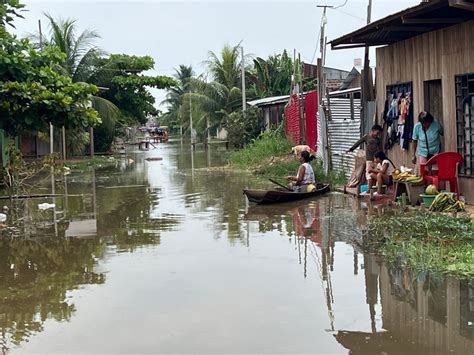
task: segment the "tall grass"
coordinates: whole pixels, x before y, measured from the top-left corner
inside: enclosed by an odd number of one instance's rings
[[[273,132],[272,131],[263,133],[250,144],[246,146],[242,149],[233,153],[230,158],[231,164],[240,168],[247,168],[258,165],[273,156],[277,156],[289,153],[292,147],[292,142],[279,132]]]
[[[274,132],[264,132],[250,144],[246,146],[242,149],[232,154],[230,159],[231,165],[243,169],[250,169],[257,175],[264,177],[281,178],[290,175],[296,175],[300,164],[298,160],[293,156],[288,156],[293,144],[291,140],[287,139],[279,130]],[[342,185],[347,181],[343,173],[332,171],[326,176],[320,161],[313,161],[311,164],[315,174],[315,178],[317,182],[326,182],[332,185]],[[273,161],[269,160],[272,156],[280,158]]]

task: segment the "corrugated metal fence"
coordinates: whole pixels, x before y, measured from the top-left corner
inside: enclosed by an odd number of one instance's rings
[[[355,99],[343,98],[330,98],[331,117],[328,121],[328,128],[330,152],[332,166],[332,170],[339,171],[343,171],[347,178],[349,178],[353,169],[355,153],[345,153],[361,136],[360,99]],[[318,157],[321,157],[322,148],[321,143],[321,136],[320,121],[318,115]],[[324,104],[327,104],[326,99],[324,99]],[[351,110],[351,103],[353,107]]]

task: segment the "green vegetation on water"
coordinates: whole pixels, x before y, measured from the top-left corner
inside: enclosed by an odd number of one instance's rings
[[[107,157],[103,156],[97,156],[91,159],[87,158],[81,160],[77,160],[64,164],[73,171],[84,171],[93,168],[97,169],[110,167],[112,166],[116,166],[119,160],[112,156]]]
[[[259,137],[242,149],[233,153],[230,160],[231,165],[243,169],[247,169],[259,176],[265,177],[280,178],[290,175],[296,175],[300,164],[297,158],[290,154],[293,143],[278,131],[263,132]],[[322,165],[320,161],[313,161],[311,164],[313,168],[317,182],[327,182],[334,186],[342,185],[347,181],[343,173],[332,171],[327,175],[324,174]]]
[[[368,230],[371,243],[392,261],[400,262],[416,270],[429,270],[467,276],[474,276],[474,232],[470,217],[455,217],[446,215],[430,213],[408,212],[396,210],[373,217],[369,220]]]

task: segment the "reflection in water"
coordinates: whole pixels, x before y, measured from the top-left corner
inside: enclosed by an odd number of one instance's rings
[[[53,199],[20,201],[9,217],[18,220],[15,231],[0,237],[0,339],[3,352],[66,352],[71,349],[80,352],[286,352],[376,354],[474,353],[474,281],[420,274],[389,264],[366,248],[365,224],[368,214],[381,213],[383,206],[363,205],[358,201],[338,194],[307,201],[271,206],[247,206],[241,188],[265,183],[248,175],[221,168],[226,162],[227,152],[214,148],[193,151],[178,143],[145,153],[132,155],[133,164],[123,163],[119,168],[57,177],[45,188],[66,196],[56,198],[56,210],[39,211],[36,205]],[[81,335],[90,324],[99,324],[100,332],[91,331],[85,343]],[[117,320],[124,334],[134,334],[133,339],[117,336]],[[164,161],[145,161],[146,154],[162,156]],[[92,290],[81,304],[84,289]]]
[[[303,267],[303,276],[307,277],[307,262],[309,254],[319,272],[318,276],[324,290],[331,331],[335,329],[335,319],[338,314],[334,310],[334,304],[346,301],[334,299],[331,275],[335,268],[334,251],[337,240],[354,245],[353,260],[354,275],[358,274],[359,254],[362,254],[365,285],[365,293],[370,322],[370,332],[340,329],[334,335],[337,341],[353,354],[443,354],[447,353],[466,354],[474,354],[474,281],[436,275],[428,272],[416,274],[409,270],[385,263],[381,257],[360,249],[360,245],[364,245],[365,236],[363,232],[367,214],[362,211],[358,201],[348,199],[344,196],[332,196],[314,201],[276,206],[251,206],[245,217],[249,220],[257,221],[260,231],[285,230],[290,239],[293,235],[298,246],[299,260]],[[369,213],[380,213],[379,207],[370,206]],[[381,323],[377,328],[377,318],[381,317]],[[377,305],[382,311],[377,315]]]

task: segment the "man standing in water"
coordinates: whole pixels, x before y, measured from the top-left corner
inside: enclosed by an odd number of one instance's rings
[[[371,129],[370,133],[365,135],[358,140],[349,150],[349,152],[353,152],[357,148],[365,142],[366,166],[365,170],[366,172],[366,177],[368,181],[370,179],[370,175],[368,172],[372,169],[374,157],[377,152],[383,151],[381,137],[383,130],[382,126],[375,124]]]

